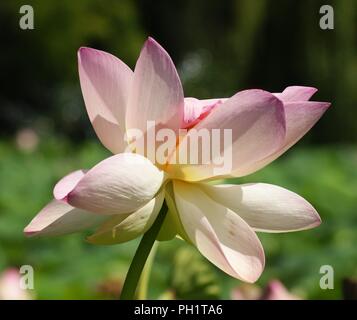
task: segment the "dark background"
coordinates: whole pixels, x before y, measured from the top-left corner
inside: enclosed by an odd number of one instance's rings
[[[258,87],[274,92],[281,91],[289,84],[315,86],[320,90],[315,99],[331,101],[334,106],[305,141],[324,143],[349,143],[357,141],[357,93],[356,87],[357,57],[356,51],[357,45],[357,2],[352,0],[325,1],[311,0],[289,1],[285,0],[167,1],[127,1],[69,1],[26,1],[33,6],[35,13],[35,29],[23,31],[18,27],[19,11],[22,1],[2,1],[0,5],[0,39],[2,46],[0,63],[1,77],[0,96],[1,116],[0,121],[2,134],[12,134],[21,127],[31,127],[59,132],[75,142],[92,132],[85,114],[78,81],[76,52],[79,47],[85,45],[111,52],[133,67],[145,38],[151,35],[163,45],[174,59],[182,77],[186,95],[203,98],[232,95],[239,90]],[[321,4],[332,4],[335,12],[335,30],[322,30],[319,26]]]

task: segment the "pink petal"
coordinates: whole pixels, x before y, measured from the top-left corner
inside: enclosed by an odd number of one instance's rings
[[[133,73],[123,62],[111,54],[98,50],[82,47],[78,52],[79,73],[81,86],[84,99],[88,114],[90,119],[99,139],[100,139],[104,146],[114,153],[121,153],[125,148],[126,144],[124,140],[125,126],[125,114]]]
[[[275,95],[284,102],[304,101],[308,101],[318,90],[317,89],[312,87],[296,86],[290,86],[285,89],[282,93],[277,93],[273,95]]]
[[[25,229],[24,231],[26,236],[51,236],[67,234],[87,229],[98,225],[108,218],[104,216],[91,213],[80,209],[74,208],[63,201],[53,200],[39,212]]]
[[[291,147],[305,135],[315,124],[322,116],[331,104],[326,102],[318,102],[308,101],[306,102],[290,102],[284,103],[284,107],[286,116],[286,135],[285,140],[281,148],[269,156],[256,163],[256,170],[262,168],[273,161],[281,155]]]
[[[190,130],[183,140],[189,147],[190,143],[190,139],[194,139],[194,133],[202,129],[207,130],[212,135],[213,129],[218,129],[221,138],[219,147],[220,155],[224,157],[224,150],[231,146],[225,147],[223,136],[223,130],[226,129],[230,130],[232,134],[232,156],[226,161],[231,161],[231,166],[227,166],[226,171],[219,175],[229,175],[233,170],[237,176],[247,175],[247,172],[255,171],[255,163],[268,156],[280,148],[284,140],[285,134],[285,121],[284,108],[282,102],[271,93],[261,90],[247,90],[238,93],[218,107],[213,110],[209,115],[197,124],[194,128]],[[220,176],[214,172],[217,167],[211,160],[211,163],[205,164],[204,163],[192,164],[171,165],[167,168],[173,176],[189,181],[195,181]],[[177,161],[178,154],[185,153],[185,143],[181,142],[174,159]],[[211,150],[218,147],[213,145],[214,139],[211,139]],[[190,155],[187,155],[187,159],[190,159]],[[199,150],[201,153],[202,145]]]
[[[85,174],[87,172],[83,170],[77,170],[67,175],[60,180],[55,186],[53,192],[55,199],[60,200],[66,197],[67,194],[73,190],[73,189]]]
[[[202,120],[216,107],[228,99],[208,99],[200,100],[193,98],[188,97],[184,99],[185,104],[184,107],[184,123],[180,126],[183,128],[190,128],[197,124],[198,122]]]
[[[289,292],[283,284],[278,280],[271,280],[267,285],[265,289],[265,291],[261,297],[260,300],[301,300],[301,298]]]
[[[304,199],[295,193],[280,187],[268,184],[260,183],[255,183],[251,184],[233,185],[228,184],[220,185],[213,185],[203,184],[201,187],[213,200],[230,209],[240,216],[256,231],[271,232],[289,232],[309,229],[320,225],[321,220],[315,209]]]
[[[20,273],[20,270],[15,268],[6,268],[0,275],[0,300],[31,300],[32,296],[29,291],[30,290],[25,290],[22,286],[24,273]]]
[[[71,192],[66,197],[68,203],[75,207],[101,214],[113,214],[130,213],[137,210],[151,200],[158,192],[164,180],[164,173],[157,168],[146,158],[137,154],[127,153],[123,153],[107,158],[88,171]]]
[[[180,127],[183,117],[183,110],[184,104],[183,91],[181,83],[175,67],[168,53],[151,37],[145,43],[135,67],[133,82],[127,110],[126,124],[128,129],[140,129],[144,134],[147,130],[147,121],[155,121],[158,127],[170,128],[176,130]]]
[[[214,201],[203,192],[197,185],[178,181],[174,181],[174,189],[177,208],[184,229],[189,239],[207,259],[229,275],[247,282],[255,282],[259,277],[264,267],[265,261],[263,249],[259,240],[255,233],[244,220],[240,218],[237,214]]]

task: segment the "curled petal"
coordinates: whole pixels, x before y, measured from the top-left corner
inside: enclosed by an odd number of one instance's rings
[[[215,201],[237,213],[242,218],[256,231],[273,232],[286,232],[303,230],[313,228],[317,226],[321,223],[321,219],[315,209],[304,199],[295,193],[278,186],[261,183],[254,184],[232,185],[207,185],[209,184],[202,185],[202,189]]]
[[[72,206],[100,214],[122,214],[134,212],[151,200],[158,192],[164,180],[164,173],[152,164],[149,160],[142,156],[135,154],[127,153],[123,153],[107,158],[88,171],[71,192],[67,195],[66,199]]]
[[[285,89],[282,93],[278,93],[274,94],[276,96],[284,102],[304,101],[308,101],[318,90],[317,89],[312,87],[298,86],[290,86]]]
[[[258,279],[264,267],[265,262],[263,249],[259,240],[255,233],[244,220],[231,210],[214,201],[208,196],[197,186],[187,183],[175,181],[174,186],[175,198],[180,218],[187,235],[192,242],[206,258],[229,275],[247,282],[253,282]]]
[[[84,170],[77,170],[67,175],[60,180],[55,186],[53,192],[55,199],[60,200],[66,197],[69,192],[72,191],[77,184],[85,174],[87,172]]]
[[[105,245],[121,243],[129,241],[143,234],[151,227],[157,216],[162,206],[164,198],[164,192],[162,192],[137,211],[127,215],[117,215],[107,221],[97,229],[94,234],[87,238],[87,241],[91,243]]]
[[[54,236],[72,233],[84,230],[98,225],[108,218],[102,215],[95,214],[79,209],[73,207],[62,201],[53,200],[39,212],[24,230],[25,235],[30,236]]]

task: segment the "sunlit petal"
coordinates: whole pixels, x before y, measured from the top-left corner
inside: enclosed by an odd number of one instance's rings
[[[244,220],[231,210],[214,201],[197,186],[187,183],[175,181],[174,184],[175,198],[180,218],[187,235],[192,242],[204,256],[214,264],[225,272],[234,277],[249,282],[253,282],[258,279],[264,267],[264,254],[263,249],[259,240],[255,233]]]

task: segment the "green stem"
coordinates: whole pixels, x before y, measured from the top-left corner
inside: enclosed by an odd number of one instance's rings
[[[139,282],[141,274],[151,250],[163,223],[168,209],[165,201],[155,221],[149,230],[144,234],[136,251],[133,259],[130,266],[123,286],[120,298],[122,300],[133,300],[134,298],[138,282]]]
[[[158,245],[158,241],[155,241],[145,264],[143,271],[138,284],[137,295],[137,299],[140,300],[146,300],[148,296],[148,286],[152,267],[154,259],[157,249]]]

